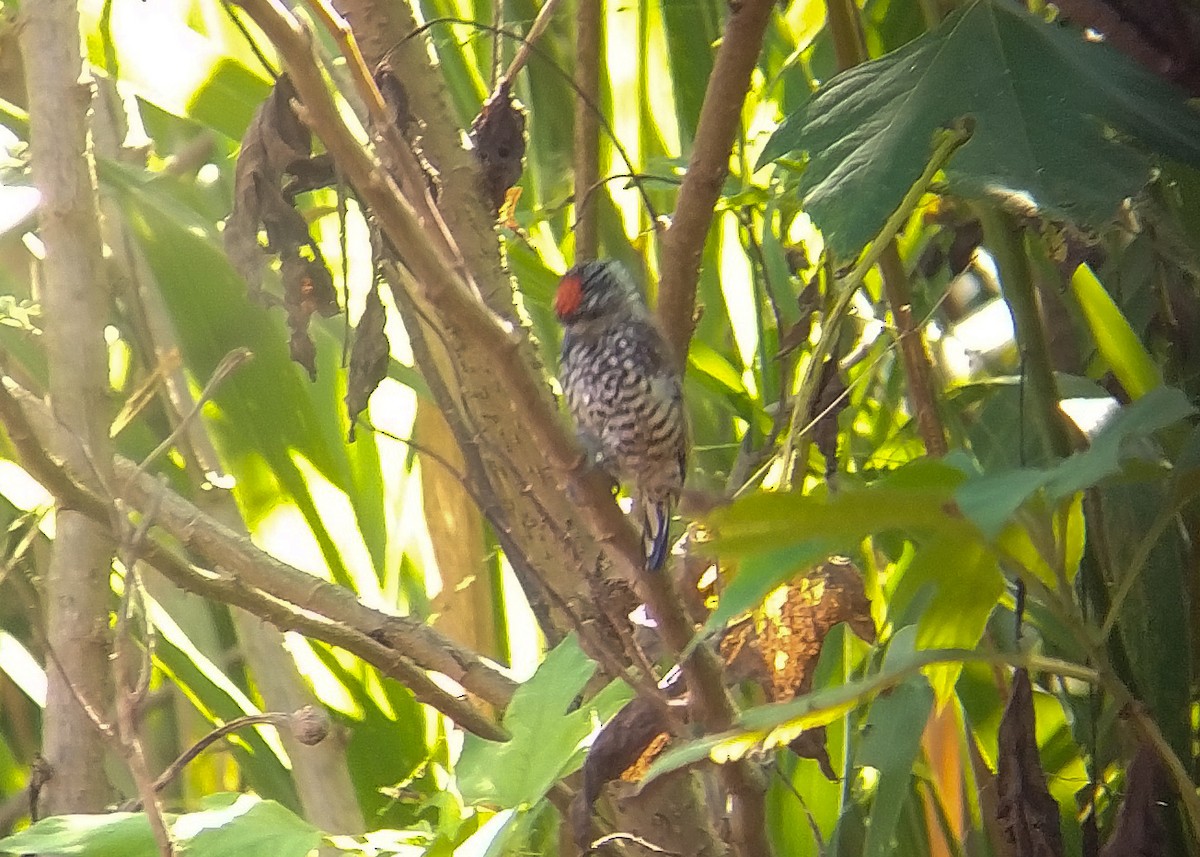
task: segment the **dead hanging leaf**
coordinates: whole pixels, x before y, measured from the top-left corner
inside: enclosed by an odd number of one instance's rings
[[[277,245],[295,237],[297,219],[305,241],[308,236],[307,227],[281,192],[284,175],[292,161],[308,158],[311,153],[311,135],[292,109],[291,102],[297,95],[286,75],[281,75],[267,99],[258,108],[243,137],[235,171],[233,209],[226,223],[224,238],[227,253],[231,262],[253,290],[261,288],[261,273],[266,260],[258,235],[260,226],[267,225],[268,245]]]
[[[606,784],[623,776],[632,769],[644,769],[640,762],[657,754],[666,740],[668,727],[660,707],[638,696],[632,700],[601,729],[588,752],[582,768],[582,788],[573,800],[570,812],[573,836],[584,850],[591,839],[590,832],[591,809]]]
[[[311,136],[291,106],[296,94],[286,75],[280,77],[267,100],[260,106],[243,139],[235,173],[234,208],[226,222],[224,238],[228,258],[255,294],[261,292],[263,270],[269,252],[280,257],[284,303],[291,332],[290,347],[292,359],[301,364],[314,379],[316,348],[306,328],[313,313],[329,316],[339,312],[332,277],[302,215],[295,209],[295,194],[333,181],[332,162],[326,157],[311,158]],[[259,241],[260,228],[267,234],[265,248]]]
[[[826,464],[825,471],[826,480],[830,481],[836,474],[837,466],[838,419],[841,412],[848,406],[847,387],[841,376],[837,362],[831,359],[823,367],[819,391],[810,411],[810,418],[813,422],[812,437],[815,446],[825,459]]]
[[[405,88],[390,66],[383,64],[378,67],[373,77],[392,121],[398,130],[405,135],[414,120],[410,110],[408,97]]]
[[[348,440],[354,443],[356,420],[366,407],[370,396],[386,375],[390,351],[390,344],[385,333],[385,313],[377,282],[368,293],[364,310],[355,329],[353,346],[350,359],[345,400],[350,424]]]
[[[997,781],[998,794],[997,819],[1014,853],[1027,857],[1060,857],[1064,855],[1058,804],[1049,793],[1037,748],[1032,686],[1026,669],[1015,670],[1011,692],[1000,723]]]
[[[1113,832],[1101,852],[1101,857],[1155,857],[1169,853],[1167,830],[1163,818],[1163,809],[1169,796],[1168,779],[1158,756],[1153,749],[1141,743],[1126,771],[1124,796]]]
[[[838,779],[836,772],[833,768],[826,744],[826,727],[820,726],[805,730],[788,744],[788,748],[798,757],[811,759],[817,762],[820,771],[830,782]]]
[[[312,380],[316,378],[316,349],[308,330],[309,321],[315,312],[327,317],[338,312],[337,300],[330,273],[319,253],[317,258],[306,258],[297,252],[281,256],[281,278],[284,289],[284,305],[291,334],[290,351],[292,360],[305,368]]]
[[[333,186],[339,182],[333,157],[328,153],[321,153],[308,158],[294,161],[288,166],[282,190],[286,199],[294,199],[298,194]]]
[[[777,590],[764,607],[759,630],[749,637],[752,623],[739,624],[721,640],[721,652],[735,677],[756,679],[770,702],[786,701],[811,690],[813,672],[825,638],[835,625],[845,621],[857,635],[871,643],[875,638],[875,629],[860,572],[848,560],[836,558],[829,560],[799,580]],[[788,745],[798,756],[816,760],[823,774],[832,781],[836,776],[826,749],[824,728],[816,728],[802,733]]]
[[[949,266],[951,277],[956,277],[968,268],[973,261],[975,252],[982,242],[983,238],[983,232],[981,222],[977,219],[973,218],[963,223],[954,227],[954,234],[946,254],[946,260]]]
[[[860,572],[849,560],[835,557],[779,592],[779,597],[768,599],[760,638],[760,648],[769,683],[767,691],[772,701],[786,701],[811,690],[813,672],[825,638],[835,625],[845,621],[854,633],[867,642],[875,641],[875,629]]]
[[[504,202],[498,214],[499,221],[507,228],[514,230],[520,229],[520,225],[516,218],[516,214],[520,198],[522,194],[522,187],[511,187],[506,191]]]
[[[781,333],[776,359],[782,359],[808,341],[812,330],[814,315],[820,307],[820,272],[812,275],[797,297],[796,301],[799,317],[795,323]],[[803,260],[807,267],[807,255]]]
[[[483,105],[479,114],[472,123],[470,136],[483,171],[484,192],[492,207],[493,213],[498,213],[506,198],[507,191],[519,181],[522,173],[522,163],[525,152],[525,116],[513,100],[510,82],[505,79]]]

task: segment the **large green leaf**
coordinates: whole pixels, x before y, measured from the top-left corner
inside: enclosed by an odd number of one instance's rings
[[[230,854],[254,854],[263,857],[304,857],[321,842],[321,832],[275,802],[262,800],[252,795],[227,795],[211,795],[205,802],[207,808],[195,813],[166,817],[171,834],[180,852],[197,857],[223,857]],[[42,852],[89,857],[150,857],[159,853],[144,813],[57,816],[44,819],[25,831],[0,841],[0,853]]]
[[[863,739],[858,748],[856,765],[874,767],[879,773],[871,814],[871,822],[862,853],[871,857],[890,854],[893,834],[909,790],[910,776],[920,751],[921,737],[934,701],[932,690],[924,676],[915,676],[873,701],[868,715]],[[890,644],[884,667],[902,657],[911,657],[914,650],[916,629],[909,626],[898,630]]]
[[[945,170],[950,189],[967,197],[1006,196],[1076,223],[1096,227],[1109,221],[1121,200],[1143,187],[1151,174],[1148,155],[1114,134],[1114,130],[1153,150],[1187,162],[1200,162],[1200,114],[1187,107],[1182,94],[1106,45],[1087,42],[1066,28],[1046,24],[1007,0],[977,0],[946,19],[938,29],[873,62],[860,65],[834,78],[778,129],[763,154],[760,164],[796,149],[809,153],[809,165],[799,182],[805,205],[837,256],[853,255],[871,239],[926,165],[933,133],[961,115],[975,118],[974,135]]]
[[[537,802],[557,779],[570,773],[582,763],[580,750],[585,739],[594,731],[596,718],[605,719],[615,713],[632,695],[623,683],[613,683],[585,705],[571,711],[571,705],[595,671],[595,664],[581,650],[575,637],[571,635],[550,652],[533,677],[517,691],[504,716],[504,724],[513,736],[507,743],[490,742],[468,734],[458,766],[459,788],[467,803],[487,802],[506,808],[528,807]]]
[[[1154,447],[1138,447],[1136,443],[1196,412],[1185,394],[1175,388],[1156,387],[1117,413],[1092,440],[1090,447],[1062,460],[1052,468],[1011,470],[974,477],[959,487],[955,496],[959,510],[988,537],[995,537],[1021,506],[1040,489],[1044,488],[1048,501],[1056,503],[1092,486],[1121,471],[1124,462],[1139,452],[1142,458],[1154,452]]]
[[[835,550],[853,550],[865,536],[890,531],[952,532],[969,536],[971,529],[961,519],[946,513],[955,490],[965,477],[961,471],[947,463],[924,458],[899,469],[869,486],[847,488],[831,496],[762,492],[748,496],[712,514],[708,521],[715,537],[714,544],[723,556],[745,556],[805,543],[818,538]]]

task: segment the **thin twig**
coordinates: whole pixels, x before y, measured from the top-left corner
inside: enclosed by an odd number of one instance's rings
[[[599,179],[599,123],[595,113],[581,97],[575,101],[573,182],[575,201],[575,257],[577,261],[596,258],[599,250],[599,222],[595,206],[587,205],[591,189]],[[598,100],[602,21],[602,0],[579,0],[576,13],[575,78],[577,91],[586,93],[593,102]],[[580,196],[579,188],[588,188],[588,193]]]
[[[135,593],[141,591],[136,569],[139,555],[153,521],[156,509],[153,505],[134,529],[126,517],[121,518],[127,532],[120,549],[120,560],[126,571],[124,591],[116,623],[112,663],[118,741],[135,785],[146,811],[149,824],[162,857],[174,857],[174,844],[153,785],[137,728],[140,678],[132,687],[128,685],[129,671],[126,667],[133,643],[130,621],[134,606]],[[160,488],[159,501],[166,489],[164,483]],[[138,676],[149,671],[142,668]],[[149,623],[147,623],[147,639],[149,639]]]
[[[551,56],[534,44],[528,50],[547,62],[547,67],[554,70],[574,92],[577,98],[585,104],[594,116],[628,171],[624,176],[633,182],[640,195],[649,217],[657,225],[659,221],[659,216],[642,182],[642,175],[636,171],[633,160],[607,119],[597,100],[581,89],[568,71],[561,68]],[[524,44],[526,40],[522,34],[505,28],[492,26],[470,19],[451,16],[444,16],[430,20],[415,29],[389,50],[390,54],[411,39],[439,25],[454,24],[474,27]]]
[[[144,542],[142,558],[184,589],[239,606],[287,631],[293,629],[351,652],[406,685],[420,701],[446,714],[462,727],[493,740],[505,740],[505,733],[470,703],[446,693],[424,673],[426,669],[439,671],[491,702],[503,707],[510,698],[516,684],[480,659],[413,619],[385,614],[362,605],[352,594],[278,561],[174,494],[166,493],[156,523],[218,567],[227,568],[237,576],[201,572],[153,539]],[[43,443],[37,438],[7,384],[0,384],[0,417],[25,469],[61,500],[100,524],[111,525],[110,505],[77,482],[45,453]],[[136,508],[147,508],[158,491],[156,482],[144,474],[136,479],[122,480],[126,491],[123,501]],[[119,478],[131,474],[137,465],[116,455],[114,464]],[[113,732],[78,695],[77,700],[104,735]],[[32,409],[45,406],[30,396],[25,404]],[[420,667],[411,658],[423,658]]]
[[[546,0],[535,19],[533,24],[529,31],[521,41],[520,46],[516,55],[498,84],[504,81],[512,81],[528,61],[534,47],[549,23],[552,15],[561,0]]]
[[[601,837],[592,842],[584,853],[585,856],[596,854],[608,844],[622,842],[631,844],[641,848],[651,853],[665,855],[669,857],[683,857],[679,853],[654,844],[643,838],[630,833],[622,832],[614,832]]]
[[[292,715],[278,712],[268,712],[241,716],[219,726],[208,732],[176,758],[151,784],[151,791],[156,794],[166,788],[183,770],[192,761],[209,747],[226,736],[249,726],[270,725],[278,728],[289,723]],[[132,799],[125,802],[118,808],[120,812],[136,812],[143,808],[145,796],[140,799]]]
[[[790,462],[797,437],[796,429],[810,409],[821,375],[824,358],[829,354],[854,294],[870,270],[878,261],[891,241],[906,222],[936,174],[971,136],[966,126],[960,124],[950,129],[943,129],[935,135],[933,152],[922,173],[906,193],[898,207],[893,211],[872,243],[860,257],[848,275],[835,283],[836,292],[822,321],[822,333],[793,401],[792,418],[793,431],[788,434],[785,446],[785,462]]]
[[[180,419],[165,439],[140,462],[134,476],[140,475],[162,454],[167,451],[188,428],[191,423],[199,414],[203,406],[211,397],[226,378],[255,355],[248,348],[238,347],[233,349],[223,357],[187,414]]]

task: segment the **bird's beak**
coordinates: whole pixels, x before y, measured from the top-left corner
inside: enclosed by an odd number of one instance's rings
[[[583,292],[581,280],[577,275],[568,275],[561,280],[557,289],[553,303],[555,312],[560,320],[565,319],[577,311],[583,299]]]

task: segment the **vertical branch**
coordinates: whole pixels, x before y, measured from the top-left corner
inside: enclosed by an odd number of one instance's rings
[[[891,308],[896,327],[905,372],[908,402],[917,424],[919,433],[929,455],[939,457],[947,455],[948,447],[945,432],[937,408],[933,385],[933,369],[921,331],[917,326],[912,313],[910,283],[894,238],[885,249],[879,263],[886,298]]]
[[[740,123],[741,112],[774,4],[771,0],[745,0],[731,5],[730,17],[707,86],[688,169],[681,186],[671,224],[662,238],[658,317],[678,364],[685,365],[688,346],[694,327],[695,296],[702,252],[722,185],[728,173],[729,160]]]
[[[602,44],[602,0],[578,0],[576,43],[576,60],[575,81],[580,93],[587,94],[588,100],[577,96],[575,101],[574,136],[575,259],[580,260],[596,258],[599,247],[596,205],[589,191],[599,181],[599,119],[591,105],[599,105],[599,73]]]
[[[107,291],[102,281],[101,252],[93,164],[87,146],[86,115],[93,92],[83,61],[79,17],[75,0],[40,0],[22,7],[25,18],[20,40],[28,88],[33,181],[40,195],[39,232],[45,251],[41,277],[51,404],[60,423],[80,438],[89,454],[84,462],[70,449],[53,451],[78,469],[104,479],[109,466],[107,350],[102,328],[108,313]],[[103,742],[75,697],[102,703],[109,699],[108,635],[109,577],[114,547],[105,530],[76,511],[59,507],[56,519],[56,536],[45,582],[47,642],[61,668],[49,670],[43,753],[55,773],[48,785],[46,810],[51,813],[100,811],[111,792],[103,770]]]

